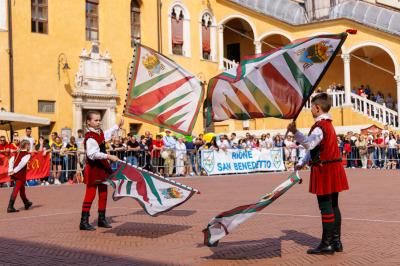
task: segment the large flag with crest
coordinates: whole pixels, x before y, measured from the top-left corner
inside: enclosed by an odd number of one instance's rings
[[[182,204],[192,197],[198,190],[169,179],[167,179],[143,169],[140,169],[124,162],[120,161],[116,170],[108,179],[107,181],[114,189],[113,198],[115,201],[125,197],[130,197],[137,200],[147,214],[155,217],[161,213],[166,212]]]
[[[125,110],[125,115],[132,118],[171,129],[171,130],[185,134],[190,134],[194,126],[203,97],[203,88],[200,82],[196,77],[168,58],[150,48],[137,44],[135,47],[127,94]]]
[[[322,35],[297,40],[285,46],[263,54],[245,57],[237,68],[230,69],[211,79],[208,86],[207,99],[207,122],[231,119],[245,120],[253,118],[273,117],[287,119],[296,118],[303,106],[309,98],[339,51],[347,36],[347,32],[339,34]]]
[[[232,232],[234,229],[256,214],[258,212],[262,211],[266,207],[273,202],[282,195],[293,186],[301,180],[297,171],[288,176],[290,177],[282,183],[271,192],[266,194],[256,203],[237,207],[228,211],[223,212],[216,216],[211,220],[207,226],[203,231],[204,235],[204,244],[208,246],[217,246],[220,239]]]

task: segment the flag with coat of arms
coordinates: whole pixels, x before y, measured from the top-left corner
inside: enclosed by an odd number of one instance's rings
[[[172,60],[157,52],[150,48],[140,44],[136,44],[128,86],[125,106],[124,115],[132,118],[172,130],[189,136],[192,131],[198,115],[204,91],[200,81],[193,75]]]
[[[143,169],[136,167],[124,162],[120,161],[117,168],[106,182],[114,188],[113,199],[115,201],[125,197],[130,197],[136,199],[143,208],[146,213],[152,216],[156,216],[164,212],[166,212],[182,204],[191,198],[195,193],[199,193],[199,191],[195,189],[172,180],[160,176]]]
[[[273,117],[277,118],[290,119],[296,118],[340,50],[348,33],[320,35],[296,40],[289,44],[266,53],[257,55],[244,57],[239,66],[228,70],[211,79],[208,85],[207,100],[207,124],[217,121],[223,121],[228,119],[245,120],[256,118]]]

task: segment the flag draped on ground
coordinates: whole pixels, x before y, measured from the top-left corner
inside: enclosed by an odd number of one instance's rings
[[[191,133],[197,117],[203,96],[203,88],[199,80],[190,73],[171,60],[151,49],[142,45],[138,44],[135,47],[135,53],[133,59],[133,65],[130,77],[127,94],[125,110],[125,115],[151,124],[155,124],[187,135]]]
[[[302,179],[299,177],[297,172],[290,174],[287,180],[282,183],[271,192],[265,195],[256,203],[237,207],[228,211],[226,211],[214,217],[208,225],[203,231],[204,235],[204,244],[208,246],[214,246],[218,245],[218,241],[233,231],[234,229],[254,215],[262,210],[282,195],[294,185]]]
[[[130,197],[136,199],[147,213],[152,216],[156,216],[161,213],[166,212],[182,204],[190,198],[197,190],[174,181],[162,177],[155,174],[123,162],[120,162],[115,172],[111,175],[107,181],[115,190],[113,194],[113,199],[116,200],[126,197]]]
[[[285,46],[264,54],[245,57],[238,67],[230,69],[211,79],[208,86],[207,99],[207,123],[232,119],[245,120],[253,118],[273,117],[287,119],[296,118],[299,113],[339,51],[348,34],[346,33],[331,35],[322,35],[297,40]]]

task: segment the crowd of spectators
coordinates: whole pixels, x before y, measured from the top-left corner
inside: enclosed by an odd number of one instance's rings
[[[356,86],[352,88],[351,92],[372,101],[382,105],[384,105],[388,108],[393,110],[397,110],[397,105],[395,102],[391,93],[387,93],[387,95],[386,95],[379,90],[373,89],[371,89],[369,85],[365,85],[361,84],[360,86]],[[342,84],[338,83],[331,83],[333,84],[329,85],[326,91],[329,93],[330,92],[337,92],[344,91],[344,87]],[[320,86],[317,90],[317,92],[322,92],[322,88]]]
[[[225,151],[229,149],[282,149],[286,168],[291,171],[299,159],[304,156],[306,151],[302,146],[295,142],[293,135],[289,134],[286,137],[282,134],[272,135],[268,133],[257,136],[247,133],[239,138],[235,133],[215,135],[210,141],[205,141],[204,135],[200,134],[196,137],[174,136],[171,131],[167,130],[163,133],[154,136],[147,130],[144,135],[137,136],[129,132],[126,137],[113,136],[111,141],[106,144],[107,152],[131,164],[168,177],[174,176],[201,175],[205,174],[201,167],[200,158],[200,151],[204,149]],[[13,141],[9,144],[4,136],[0,136],[0,154],[10,154],[18,149],[19,144],[22,139],[27,139],[31,144],[31,152],[41,153],[44,157],[50,152],[51,170],[50,176],[36,181],[42,185],[81,182],[82,178],[82,171],[85,159],[83,146],[84,134],[83,130],[78,130],[77,137],[71,136],[68,141],[62,139],[60,135],[55,132],[51,133],[49,140],[42,136],[36,142],[31,135],[32,130],[27,127],[25,137],[20,137],[17,132],[13,137]],[[344,162],[348,168],[375,168],[400,169],[400,136],[392,132],[386,126],[383,130],[374,134],[362,134],[351,132],[337,137],[337,142],[343,157]],[[112,163],[112,168],[116,169],[118,163]]]
[[[351,92],[372,101],[382,105],[384,105],[388,108],[393,110],[397,110],[397,105],[391,93],[389,93],[386,95],[379,90],[371,89],[369,85],[365,85],[361,84],[360,86],[356,86],[352,88]],[[344,87],[342,84],[333,82],[334,83],[331,84],[326,88],[326,92],[330,93],[331,92],[342,92],[344,91]],[[323,91],[322,87],[318,87],[316,91],[318,93]]]

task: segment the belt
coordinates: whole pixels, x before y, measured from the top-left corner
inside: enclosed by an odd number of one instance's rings
[[[338,162],[342,162],[342,158],[335,158],[337,159],[326,160],[322,160],[314,162],[311,162],[312,165],[322,165],[332,163]]]

